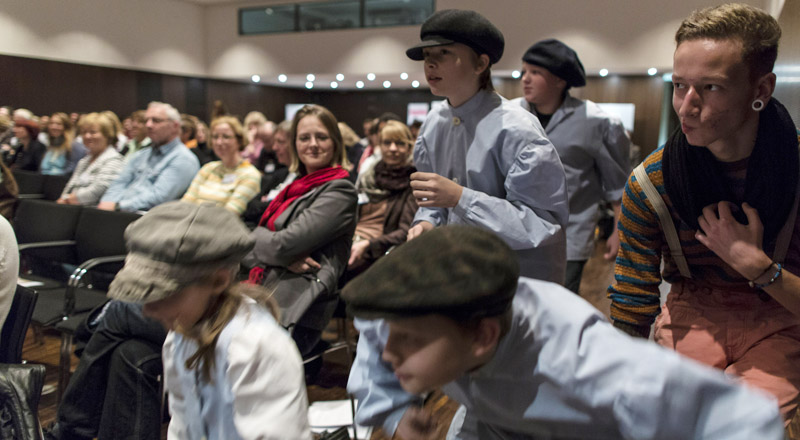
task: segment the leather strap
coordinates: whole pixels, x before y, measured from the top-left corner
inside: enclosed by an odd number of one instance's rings
[[[691,273],[689,269],[688,264],[682,250],[677,232],[668,210],[660,195],[648,176],[643,162],[634,169],[634,174],[640,186],[651,203],[657,214],[668,244],[670,250],[670,254],[674,260],[678,268],[680,273],[684,278],[691,279]]]

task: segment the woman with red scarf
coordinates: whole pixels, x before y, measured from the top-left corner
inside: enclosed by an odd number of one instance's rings
[[[274,291],[274,296],[281,310],[281,324],[290,331],[303,356],[313,351],[338,302],[337,289],[338,280],[347,266],[356,220],[357,192],[348,178],[346,153],[336,118],[326,108],[309,104],[297,112],[292,123],[291,154],[290,172],[298,173],[298,178],[278,194],[264,213],[257,227],[252,233],[257,245],[242,263],[253,268],[250,273],[250,282],[261,284]]]

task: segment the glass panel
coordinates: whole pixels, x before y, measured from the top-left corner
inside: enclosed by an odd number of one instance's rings
[[[254,34],[284,32],[291,32],[295,31],[295,5],[284,5],[245,9],[240,9],[240,35]]]
[[[365,27],[377,27],[407,25],[415,25],[422,24],[434,11],[434,0],[365,0]]]
[[[300,28],[301,31],[311,31],[356,28],[360,27],[360,23],[359,0],[353,1],[342,1],[319,3],[305,3],[299,4]]]

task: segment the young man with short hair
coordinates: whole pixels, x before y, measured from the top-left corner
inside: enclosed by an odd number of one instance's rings
[[[387,435],[411,439],[430,438],[434,420],[419,408],[421,395],[439,388],[461,405],[450,427],[447,439],[688,439],[783,439],[783,429],[776,402],[759,391],[740,386],[723,374],[644,340],[634,339],[614,329],[594,307],[557,284],[520,277],[516,254],[498,236],[479,228],[457,225],[437,228],[397,248],[345,287],[342,294],[361,331],[356,358],[347,387],[360,400],[356,418],[361,425],[382,425]]]

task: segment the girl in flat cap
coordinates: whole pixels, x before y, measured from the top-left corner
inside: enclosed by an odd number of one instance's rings
[[[245,225],[230,211],[208,204],[198,206],[184,202],[171,202],[156,207],[126,230],[126,240],[129,250],[125,265],[111,285],[108,296],[118,300],[143,304],[143,314],[160,322],[169,332],[163,347],[165,387],[169,393],[170,421],[169,438],[193,439],[310,439],[307,417],[307,402],[301,358],[290,336],[276,321],[274,305],[259,286],[234,284],[240,261],[254,244]]]

